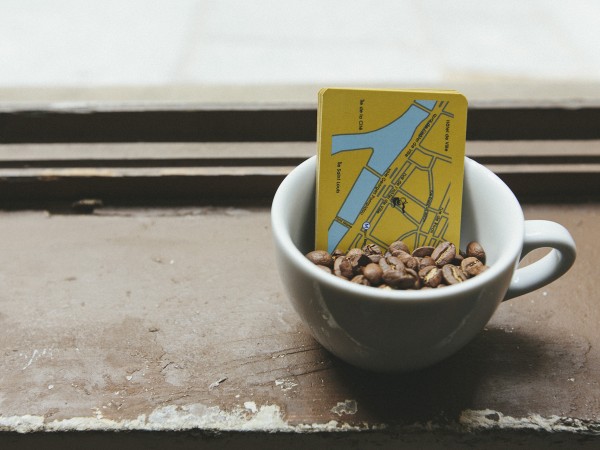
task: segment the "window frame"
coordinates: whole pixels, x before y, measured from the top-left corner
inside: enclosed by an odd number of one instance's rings
[[[24,104],[4,105],[0,110],[0,203],[5,208],[69,202],[95,197],[111,204],[212,204],[219,203],[268,204],[281,180],[291,169],[316,151],[316,106],[302,103],[225,105],[148,103],[142,104],[100,102],[62,105],[55,104],[33,107]],[[548,201],[594,199],[600,185],[600,105],[573,102],[526,104],[502,101],[473,102],[468,108],[467,155],[491,168],[510,186],[520,200]],[[45,149],[34,155],[17,156],[32,146]],[[190,145],[190,150],[182,158],[179,145]],[[142,150],[134,153],[126,144],[141,146]],[[97,157],[104,150],[109,157]],[[145,153],[155,148],[151,158]],[[88,157],[92,147],[96,156]],[[262,146],[270,151],[256,151]],[[297,147],[287,152],[286,146]]]

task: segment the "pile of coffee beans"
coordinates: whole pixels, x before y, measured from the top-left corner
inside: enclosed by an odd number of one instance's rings
[[[487,270],[485,251],[478,242],[470,242],[464,251],[458,250],[452,242],[443,242],[436,247],[428,246],[420,247],[411,252],[403,241],[394,241],[385,252],[376,244],[368,244],[361,248],[354,248],[345,253],[337,249],[331,253],[321,250],[311,251],[305,256],[322,270],[355,283],[386,289],[425,289],[438,288],[463,282]]]

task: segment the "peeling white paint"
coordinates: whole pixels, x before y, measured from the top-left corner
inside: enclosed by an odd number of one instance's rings
[[[28,361],[25,365],[21,370],[26,370],[31,364],[42,356],[46,356],[46,350],[44,347],[41,352],[37,349],[34,349],[31,356]]]
[[[38,351],[36,348],[33,352],[31,357],[24,367],[21,369],[23,370],[27,369],[32,363],[36,357],[38,353]]]
[[[53,359],[53,348],[44,348],[40,350],[34,349],[31,356],[25,365],[21,370],[25,370],[34,363],[34,362],[42,357],[46,357],[52,359]],[[20,356],[25,356],[27,359],[27,355],[20,353]]]
[[[211,390],[219,386],[219,385],[227,380],[227,377],[223,377],[214,382],[209,385],[209,390]]]
[[[20,433],[25,433],[44,429],[44,417],[42,416],[22,415],[24,416],[0,417],[0,431],[12,431]]]
[[[356,414],[358,410],[358,406],[356,400],[348,400],[348,399],[343,402],[338,402],[330,411],[340,416],[347,414],[351,415]]]
[[[244,404],[245,409],[253,413],[259,412],[258,411],[258,410],[255,402],[251,401],[245,401]]]
[[[282,392],[283,391],[288,391],[299,385],[293,379],[289,379],[283,378],[284,379],[279,379],[275,380],[275,386],[281,387]]]
[[[290,425],[283,418],[279,405],[264,405],[259,407],[253,402],[246,402],[253,404],[254,408],[238,407],[230,411],[225,411],[216,406],[208,406],[199,403],[181,406],[171,405],[155,409],[149,416],[141,415],[134,419],[124,420],[113,420],[104,418],[98,407],[94,409],[94,417],[76,417],[68,419],[48,421],[42,416],[31,415],[0,417],[0,431],[11,431],[21,433],[67,431],[177,431],[195,429],[222,431],[310,432],[362,431],[367,430],[380,430],[388,428],[384,423],[375,425],[364,423],[354,425],[333,420],[323,423]],[[572,418],[556,416],[544,417],[537,415],[515,418],[493,410],[466,410],[461,413],[457,423],[438,425],[431,422],[400,427],[409,431],[445,431],[464,433],[495,430],[526,430],[550,432],[566,432],[600,436],[600,422],[588,421]],[[353,400],[338,403],[339,410],[354,411]]]
[[[96,419],[103,419],[103,417],[102,413],[99,408],[95,408],[93,409]]]
[[[133,430],[152,431],[176,431],[198,429],[225,431],[305,432],[338,431],[350,430],[354,431],[380,429],[384,427],[365,424],[357,426],[333,420],[325,423],[290,425],[283,418],[279,405],[264,405],[257,408],[254,402],[247,402],[257,410],[249,413],[248,408],[236,408],[230,411],[224,411],[216,406],[207,406],[199,403],[181,406],[171,405],[156,409],[149,416],[141,415],[134,419],[117,421],[104,418],[99,410],[95,408],[95,417],[80,417],[46,422],[43,416],[34,416],[30,415],[5,417],[0,416],[0,431],[15,431],[20,433],[66,431],[129,431]]]
[[[581,419],[557,416],[543,417],[537,414],[533,414],[527,417],[517,418],[505,415],[498,411],[486,409],[487,410],[466,410],[462,412],[459,418],[459,425],[467,431],[475,430],[479,431],[484,430],[500,429],[523,430],[530,430],[552,432],[575,432],[589,434],[600,435],[600,422],[585,421]]]

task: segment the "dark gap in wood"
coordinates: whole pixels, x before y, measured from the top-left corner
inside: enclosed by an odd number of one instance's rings
[[[0,134],[3,143],[99,142],[241,142],[314,141],[316,137],[316,110],[168,110],[120,111],[112,111],[72,112],[36,111],[0,112]]]
[[[153,176],[121,177],[69,177],[44,180],[29,178],[1,184],[0,195],[0,205],[23,204],[42,204],[46,202],[72,202],[86,198],[101,199],[105,204],[124,205],[140,204],[145,205],[158,204],[195,204],[199,205],[216,204],[247,204],[264,203],[264,199],[271,201],[276,190],[284,177],[280,175],[246,175],[242,177],[233,175],[222,175],[216,177],[164,176],[159,179]]]
[[[175,442],[180,450],[189,450],[203,448],[223,448],[253,450],[272,449],[328,448],[334,450],[354,448],[441,448],[438,442],[444,442],[444,448],[499,448],[499,442],[506,448],[523,447],[533,449],[544,449],[553,447],[557,449],[592,448],[597,435],[577,431],[573,425],[564,425],[565,431],[499,427],[477,432],[461,433],[448,426],[441,426],[433,432],[399,427],[361,431],[354,430],[273,432],[267,431],[216,430],[198,427],[192,430],[146,431],[133,430],[121,431],[63,431],[22,433],[4,430],[0,436],[0,447],[13,450],[28,450],[32,449],[61,450],[72,448],[126,448],[130,450],[143,450],[155,448],[171,448]],[[581,424],[580,419],[568,419]],[[414,446],[415,442],[422,444]]]
[[[238,157],[226,158],[208,158],[204,157],[192,158],[167,158],[122,158],[106,159],[102,158],[84,159],[39,159],[17,160],[0,160],[0,168],[23,169],[28,168],[101,168],[106,167],[141,168],[179,167],[284,167],[297,166],[307,158],[301,157],[276,157],[242,158]],[[535,164],[556,165],[579,164],[600,164],[600,155],[571,155],[567,153],[562,155],[539,155],[529,154],[504,156],[500,155],[470,156],[470,158],[484,165],[531,165]]]
[[[600,155],[571,155],[567,153],[562,155],[535,155],[529,154],[501,156],[502,155],[470,156],[471,159],[481,164],[486,165],[558,165],[560,166],[570,164],[593,164],[600,163]]]
[[[83,168],[119,167],[128,168],[134,167],[145,168],[174,167],[266,167],[297,166],[307,158],[297,157],[275,157],[253,158],[200,158],[134,158],[112,159],[59,159],[45,160],[41,159],[0,161],[0,168],[72,168],[76,167]]]
[[[194,176],[166,175],[159,178],[154,176],[98,177],[77,176],[46,178],[26,177],[0,182],[0,209],[44,208],[53,203],[68,204],[83,199],[99,199],[106,205],[172,206],[177,205],[229,205],[236,206],[269,205],[284,175],[249,174],[244,175]],[[499,173],[499,177],[509,186],[519,200],[524,203],[550,202],[582,202],[597,201],[600,190],[600,175],[592,170],[576,172],[539,172]]]
[[[0,143],[52,143],[165,142],[265,142],[312,141],[316,140],[317,111],[311,108],[299,109],[285,108],[269,109],[149,109],[136,111],[115,109],[106,111],[32,110],[20,109],[0,111]],[[559,107],[474,107],[469,108],[467,140],[581,140],[600,139],[600,107],[563,108]]]

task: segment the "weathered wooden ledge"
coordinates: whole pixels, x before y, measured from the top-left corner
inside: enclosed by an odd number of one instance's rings
[[[532,448],[573,448],[596,448],[600,438],[600,343],[595,274],[598,251],[598,203],[525,205],[526,217],[559,221],[569,229],[580,246],[579,260],[567,275],[547,287],[502,305],[488,326],[469,346],[447,361],[415,374],[377,375],[352,368],[328,354],[308,334],[284,296],[274,267],[268,209],[198,207],[141,209],[101,208],[90,215],[60,215],[39,211],[0,212],[0,268],[0,350],[4,358],[0,370],[0,445],[7,448],[121,445],[150,448],[176,441],[188,446],[267,448],[319,445],[346,449],[351,441],[382,448],[412,448],[480,445],[490,448],[520,443]]]

